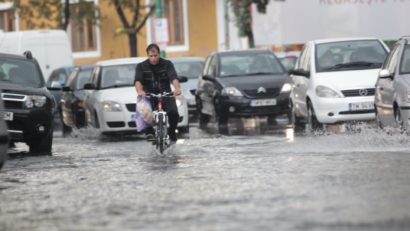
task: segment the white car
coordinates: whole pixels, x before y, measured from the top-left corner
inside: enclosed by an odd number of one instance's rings
[[[136,65],[147,58],[135,57],[137,58],[128,58],[107,60],[98,62],[92,71],[91,82],[85,85],[85,98],[84,100],[87,125],[90,125],[96,128],[103,134],[122,133],[137,133],[135,122],[135,114],[137,94],[134,85]],[[186,129],[188,126],[188,111],[186,101],[181,95],[176,98],[180,118],[178,125],[178,129]]]
[[[340,122],[362,120],[371,120],[375,119],[374,97],[375,91],[375,85],[380,68],[389,51],[388,47],[380,39],[370,38],[341,38],[337,39],[317,40],[306,43],[302,52],[298,59],[295,69],[291,73],[293,84],[291,95],[292,115],[292,121],[296,127],[307,123],[310,130],[322,129],[323,124],[331,124]]]

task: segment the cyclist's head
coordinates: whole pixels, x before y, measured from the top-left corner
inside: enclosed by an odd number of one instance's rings
[[[153,43],[149,45],[148,46],[146,50],[149,61],[151,64],[155,65],[159,62],[160,54],[159,56],[160,50],[160,49],[158,45]]]

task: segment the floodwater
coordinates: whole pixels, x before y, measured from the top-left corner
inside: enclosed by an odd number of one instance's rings
[[[0,172],[0,230],[225,230],[401,230],[410,230],[410,139],[407,135],[386,133],[369,126],[360,127],[359,132],[347,132],[343,129],[319,135],[295,132],[279,121],[278,125],[269,130],[264,125],[245,122],[241,129],[222,135],[211,128],[202,130],[192,126],[189,138],[181,140],[165,155],[156,155],[152,146],[140,137],[130,137],[99,140],[92,131],[76,131],[75,137],[63,138],[59,132],[55,134],[52,156],[31,156],[25,152],[24,146],[18,146]]]

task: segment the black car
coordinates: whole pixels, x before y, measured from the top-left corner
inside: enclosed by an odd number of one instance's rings
[[[0,54],[0,89],[2,92],[1,96],[4,103],[5,110],[3,116],[7,123],[9,133],[11,137],[11,142],[25,142],[30,148],[30,153],[43,154],[51,154],[53,137],[53,117],[56,106],[54,98],[47,88],[38,63],[32,56],[30,52],[25,52],[25,56],[6,54]]]
[[[207,58],[202,75],[199,79],[196,93],[197,109],[199,113],[199,122],[201,126],[207,124],[214,115],[220,125],[226,125],[229,117],[268,116],[273,119],[276,115],[285,114],[289,115],[290,110],[289,103],[289,97],[291,89],[290,78],[286,71],[273,52],[266,50],[258,50],[229,51],[213,53]]]
[[[3,103],[0,96],[0,170],[7,158],[8,144],[9,139],[7,127],[5,121],[7,115],[5,113]]]
[[[84,84],[88,82],[90,78],[94,65],[81,65],[74,67],[72,72],[65,84],[63,88],[63,93],[61,99],[61,119],[63,126],[63,135],[69,134],[72,130],[72,128],[81,128],[86,126],[84,104]]]

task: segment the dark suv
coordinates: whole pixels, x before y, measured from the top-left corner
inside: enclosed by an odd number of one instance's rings
[[[55,109],[55,100],[51,93],[48,91],[38,63],[32,56],[30,52],[25,52],[24,56],[7,54],[0,53],[0,83],[1,97],[4,103],[4,109],[3,116],[8,126],[8,130],[11,137],[11,142],[25,142],[30,148],[30,153],[41,154],[51,154],[53,135],[53,116]]]

